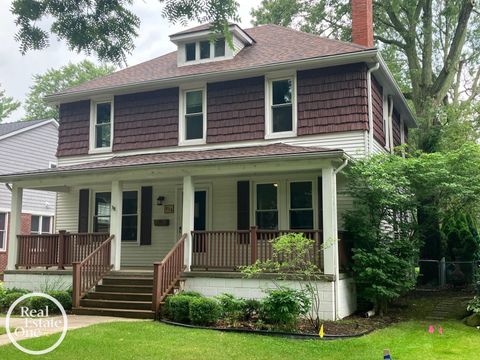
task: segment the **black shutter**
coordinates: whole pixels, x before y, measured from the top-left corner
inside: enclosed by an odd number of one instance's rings
[[[238,181],[237,184],[237,230],[248,230],[250,226],[250,186],[249,181]]]
[[[318,187],[317,191],[318,195],[318,228],[319,230],[323,230],[323,192],[322,181],[322,177],[318,177]]]
[[[79,204],[78,227],[78,233],[87,233],[89,230],[89,203],[90,193],[89,189],[79,189]]]
[[[140,240],[140,245],[151,245],[152,227],[152,215],[153,191],[151,186],[141,187],[141,205]]]

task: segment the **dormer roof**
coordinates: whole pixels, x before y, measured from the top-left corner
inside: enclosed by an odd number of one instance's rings
[[[211,28],[212,27],[211,23],[207,23],[178,32],[170,35],[170,40],[175,43],[177,43],[180,41],[187,41],[193,39],[199,38],[210,35],[212,31]],[[235,23],[229,23],[229,29],[233,36],[237,37],[240,40],[247,46],[252,45],[255,41],[248,33]]]

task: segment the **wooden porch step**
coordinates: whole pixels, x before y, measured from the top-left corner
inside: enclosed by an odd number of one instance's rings
[[[153,286],[153,277],[133,277],[107,276],[103,278],[102,283],[104,285],[134,285]]]
[[[95,288],[95,292],[101,292],[124,293],[148,293],[152,294],[153,290],[153,284],[149,286],[139,285],[97,285]]]
[[[132,301],[147,301],[152,302],[152,292],[146,293],[126,293],[104,292],[89,292],[85,298],[90,299],[109,300]]]
[[[153,279],[153,271],[129,270],[120,270],[116,271],[112,271],[106,276],[111,277],[131,277],[140,278],[144,277]]]
[[[72,309],[73,313],[77,315],[88,315],[101,316],[122,317],[126,318],[147,319],[154,319],[154,312],[150,310],[121,309],[103,308],[78,307],[77,307]]]
[[[128,310],[130,309],[141,310],[152,310],[152,301],[126,301],[116,300],[94,299],[83,299],[79,301],[81,307],[90,308],[104,308]]]

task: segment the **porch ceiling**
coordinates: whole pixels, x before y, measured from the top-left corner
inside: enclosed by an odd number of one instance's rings
[[[47,189],[51,187],[68,186],[91,183],[93,174],[95,182],[118,180],[124,181],[155,178],[176,178],[188,175],[196,176],[244,174],[247,170],[256,173],[262,173],[276,171],[298,171],[316,169],[331,165],[333,161],[341,161],[347,157],[344,151],[340,149],[328,149],[317,147],[294,146],[281,143],[276,144],[197,151],[181,151],[123,156],[114,156],[110,159],[68,166],[60,166],[54,169],[45,169],[19,173],[0,175],[0,182],[7,183],[17,183],[21,186],[26,187]]]

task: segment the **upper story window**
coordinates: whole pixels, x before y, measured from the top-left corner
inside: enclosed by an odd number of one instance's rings
[[[295,76],[282,78],[267,79],[266,104],[266,138],[273,138],[295,136],[296,134],[296,125],[297,121],[296,110],[296,85]]]
[[[99,151],[110,151],[112,147],[113,135],[113,101],[92,102],[91,119],[90,144],[90,149],[92,152]]]
[[[201,89],[185,90],[182,94],[180,101],[181,116],[179,129],[180,131],[180,145],[202,144],[205,143],[206,135],[206,92],[204,88]]]
[[[186,61],[194,61],[196,58],[196,43],[189,43],[185,45],[185,51]]]

